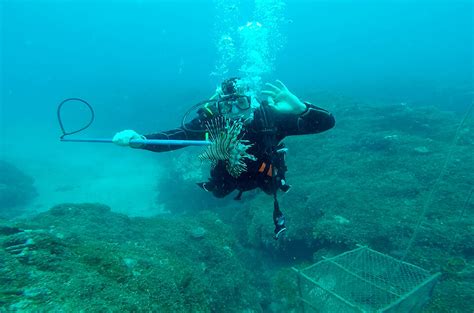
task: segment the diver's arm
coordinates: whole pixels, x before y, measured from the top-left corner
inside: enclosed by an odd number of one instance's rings
[[[205,140],[205,131],[189,131],[192,130],[203,130],[203,124],[201,119],[197,117],[185,125],[185,128],[181,127],[174,129],[166,131],[145,135],[144,134],[145,139],[172,140]],[[187,145],[159,145],[146,144],[135,148],[143,149],[155,152],[163,152],[180,149],[181,148],[187,147]]]
[[[274,120],[279,132],[282,136],[318,133],[322,132],[334,127],[335,123],[334,117],[327,111],[309,103],[302,101],[295,95],[280,81],[276,80],[276,84],[268,83],[265,84],[266,88],[261,94],[269,96],[269,100],[268,105],[271,107]]]
[[[304,102],[306,110],[300,114],[277,114],[275,122],[279,132],[284,136],[320,133],[333,128],[335,124],[335,120],[332,114],[326,110],[307,102]]]
[[[215,116],[216,108],[212,106],[205,105],[197,111],[197,117],[180,127],[170,130],[150,134],[146,135],[142,135],[133,130],[126,130],[116,133],[112,140],[116,145],[124,146],[156,152],[165,152],[186,147],[189,145],[162,145],[137,143],[133,142],[134,139],[147,140],[194,140],[192,141],[206,140],[206,123]],[[199,103],[191,108],[193,109],[202,104],[203,103]],[[211,99],[212,99],[216,96],[214,95]]]

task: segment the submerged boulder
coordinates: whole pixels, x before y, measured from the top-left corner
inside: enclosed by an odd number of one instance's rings
[[[20,215],[25,211],[25,207],[37,196],[37,192],[34,186],[34,182],[33,178],[24,173],[14,165],[6,161],[0,160],[0,218],[12,218]]]

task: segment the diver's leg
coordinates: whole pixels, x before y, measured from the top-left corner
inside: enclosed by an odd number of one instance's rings
[[[216,197],[218,198],[222,198],[226,196],[235,190],[236,188],[235,184],[231,182],[221,181],[217,184],[212,182],[209,183],[213,184],[212,194]]]
[[[273,221],[275,226],[274,233],[274,239],[278,240],[282,233],[286,231],[285,218],[279,207],[279,205],[275,192],[274,199],[274,200]]]
[[[197,183],[201,188],[208,192],[211,192],[214,196],[218,198],[222,198],[226,196],[232,192],[237,188],[237,184],[234,178],[230,176],[227,172],[222,170],[214,169],[211,172],[211,177],[208,182],[202,183]]]

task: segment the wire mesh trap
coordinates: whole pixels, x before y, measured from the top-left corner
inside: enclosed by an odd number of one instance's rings
[[[300,302],[300,310],[305,313],[320,312],[335,312],[339,313],[352,312],[418,312],[429,299],[432,291],[441,273],[432,274],[421,268],[381,253],[364,246],[360,247],[331,258],[326,258],[312,265],[301,270],[294,269],[298,274],[298,283]]]

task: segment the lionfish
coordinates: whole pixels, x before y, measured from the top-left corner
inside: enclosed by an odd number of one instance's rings
[[[206,123],[206,127],[209,134],[209,139],[211,143],[205,151],[199,155],[200,161],[209,160],[212,167],[215,167],[219,161],[224,161],[226,165],[226,169],[229,174],[236,178],[248,169],[244,159],[257,160],[254,156],[248,153],[247,150],[253,145],[247,140],[243,140],[243,134],[241,134],[243,126],[243,122],[240,120],[232,120],[221,117],[217,117]]]

